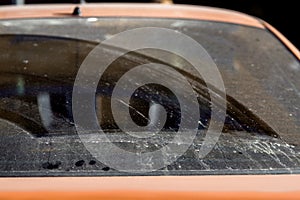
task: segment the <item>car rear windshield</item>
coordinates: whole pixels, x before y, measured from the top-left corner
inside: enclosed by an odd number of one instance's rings
[[[111,176],[134,175],[193,175],[216,174],[280,174],[300,172],[300,62],[272,33],[264,29],[228,23],[194,20],[146,18],[92,18],[13,19],[0,21],[0,176]],[[206,80],[205,74],[200,74],[191,61],[171,51],[145,46],[129,51],[124,48],[106,44],[98,48],[100,43],[111,39],[117,34],[127,31],[145,27],[173,31],[197,42],[206,51],[205,55],[199,55],[198,59],[210,58],[215,65],[224,86],[223,90],[213,87]],[[98,82],[83,82],[84,88],[76,87],[79,73],[99,76]],[[155,32],[147,32],[142,36],[145,40],[156,37],[159,45],[170,39]],[[77,123],[75,113],[83,123],[89,123],[88,115],[96,118],[95,129],[82,127]],[[194,55],[193,48],[179,39],[180,46],[176,46],[173,50],[184,49],[187,56]],[[93,72],[82,68],[88,65],[95,65],[100,70]],[[107,67],[101,64],[111,56],[117,57]],[[220,135],[217,130],[208,128],[213,124],[221,124]],[[88,60],[97,47],[99,55],[94,56],[94,63]],[[146,70],[134,71],[147,64],[151,64]],[[133,45],[139,40],[125,41]],[[188,95],[195,96],[196,100],[191,99]],[[137,87],[130,93],[131,86]],[[92,96],[92,101],[84,100]],[[91,105],[95,112],[89,111]],[[183,96],[183,102],[177,95]],[[130,130],[124,130],[131,124]],[[183,83],[180,77],[185,77]]]

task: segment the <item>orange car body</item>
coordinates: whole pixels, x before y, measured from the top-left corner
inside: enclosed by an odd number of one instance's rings
[[[212,175],[210,176],[144,176],[122,177],[51,177],[29,178],[0,178],[0,198],[4,199],[76,199],[189,199],[280,199],[300,199],[300,175],[238,175],[216,176]],[[105,17],[109,16],[118,17],[144,17],[173,18],[207,20],[246,25],[268,30],[274,33],[299,60],[300,56],[299,50],[290,43],[286,38],[270,25],[263,21],[241,13],[220,9],[195,6],[164,5],[160,4],[87,4],[78,5],[81,10],[81,16],[73,16],[72,13],[76,5],[70,4],[71,5],[13,6],[3,6],[0,10],[0,19],[35,18],[64,17],[97,17],[101,16]]]

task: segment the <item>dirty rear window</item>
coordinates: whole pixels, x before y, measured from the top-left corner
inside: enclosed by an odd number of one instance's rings
[[[71,18],[69,19],[25,19],[0,21],[0,176],[102,176],[141,175],[192,175],[215,174],[265,174],[300,173],[300,63],[275,36],[263,29],[238,25],[206,21],[171,19],[105,18]],[[187,145],[186,151],[178,156],[175,151],[160,151],[165,158],[163,167],[149,171],[156,161],[154,156],[138,161],[139,166],[120,170],[94,155],[78,133],[78,127],[74,119],[74,86],[79,69],[87,57],[98,44],[121,32],[142,27],[167,28],[184,34],[201,44],[216,65],[224,82],[226,97],[218,90],[211,91],[204,79],[195,76],[190,62],[179,56],[163,50],[148,48],[127,52],[113,61],[105,70],[96,87],[93,102],[97,124],[102,129],[102,138],[96,130],[83,130],[84,136],[89,137],[89,146],[106,152],[107,143],[132,154],[141,155],[156,151],[169,145],[175,150]],[[146,72],[137,72],[136,77],[143,81],[149,78],[163,77],[176,87],[175,91],[162,84],[150,83],[137,87],[132,94],[128,103],[122,101],[130,84],[136,84],[135,79],[127,79],[121,88],[124,93],[113,94],[118,82],[124,74],[139,66],[151,63],[158,63],[166,65],[182,75],[193,90],[200,115],[191,117],[187,115],[182,119],[183,112],[188,113],[193,102],[187,98],[183,106],[177,97],[177,93],[184,95],[188,88],[177,80],[175,74],[170,73],[165,67],[154,67]],[[222,124],[222,132],[207,155],[201,156],[208,128],[212,124],[212,120]],[[125,106],[132,121],[139,127],[145,127],[155,123],[161,117],[165,118],[165,123],[160,125],[160,129],[156,134],[148,133],[145,128],[134,130],[129,134],[119,127],[126,127],[129,123],[121,106]],[[192,127],[182,130],[181,134],[186,134],[186,139],[192,143],[176,140],[176,135],[182,125],[183,121],[192,122],[197,125],[196,135],[191,135]],[[101,49],[101,57],[119,54],[124,50],[107,45]],[[112,109],[112,101],[120,102],[115,108],[121,122],[117,124]],[[108,152],[112,161],[126,159],[115,152]],[[217,111],[225,108],[217,103],[222,101],[226,102],[225,119]],[[215,119],[211,118],[213,108],[216,112]],[[158,55],[167,59],[159,59],[154,55]],[[81,93],[83,98],[88,88]],[[86,106],[84,102],[76,105]],[[144,137],[134,137],[140,135]]]

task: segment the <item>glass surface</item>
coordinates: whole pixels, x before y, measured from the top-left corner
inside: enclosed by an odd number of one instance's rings
[[[110,18],[72,18],[68,19],[36,19],[0,20],[0,176],[87,176],[136,175],[115,170],[97,160],[85,147],[78,136],[75,127],[72,112],[72,91],[77,72],[84,59],[100,42],[120,32],[140,27],[161,27],[176,30],[191,37],[203,46],[215,62],[222,76],[226,90],[227,113],[222,135],[212,151],[203,159],[199,159],[199,150],[210,121],[211,103],[206,84],[195,76],[191,66],[185,59],[166,51],[151,49],[144,49],[126,54],[114,61],[105,72],[99,81],[96,94],[96,112],[99,124],[111,142],[124,150],[141,153],[155,150],[171,142],[180,124],[180,106],[176,97],[169,89],[161,85],[153,84],[144,85],[136,90],[130,101],[128,108],[133,121],[140,126],[144,126],[161,113],[157,104],[161,104],[167,112],[167,120],[157,138],[144,140],[135,138],[123,133],[115,123],[110,108],[111,96],[115,85],[122,75],[137,66],[152,62],[164,63],[164,61],[148,56],[149,52],[171,58],[172,62],[167,64],[185,76],[197,94],[200,111],[199,119],[190,119],[199,121],[199,131],[188,151],[173,163],[160,170],[150,173],[140,172],[144,175],[164,175],[241,174],[300,173],[300,63],[275,36],[263,29],[232,24],[204,21],[165,19]],[[145,76],[155,76],[162,73],[170,80],[176,81],[163,69],[154,69],[148,74],[140,74],[141,78]],[[108,46],[103,49],[103,55],[115,54],[123,50]],[[184,91],[185,87],[179,87],[178,92]],[[93,143],[101,145],[102,140]]]

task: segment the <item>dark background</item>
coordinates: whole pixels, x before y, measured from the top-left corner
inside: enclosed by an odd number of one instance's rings
[[[294,44],[300,50],[300,37],[299,22],[300,18],[297,12],[300,9],[297,5],[297,1],[293,0],[279,1],[253,0],[173,0],[174,3],[181,4],[189,4],[210,6],[230,9],[246,13],[260,18],[266,21],[272,25],[276,28]],[[77,3],[81,0],[23,0],[25,4],[50,3]],[[85,2],[145,2],[150,3],[154,0],[133,0],[129,1],[91,0],[85,0]],[[1,0],[0,5],[4,5],[16,3],[19,0]]]

